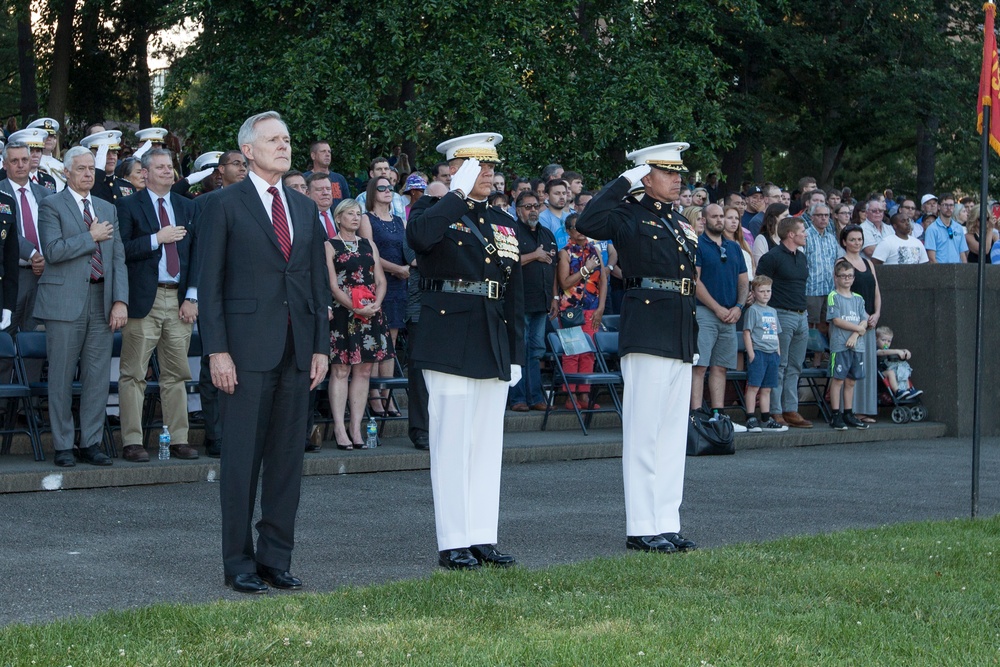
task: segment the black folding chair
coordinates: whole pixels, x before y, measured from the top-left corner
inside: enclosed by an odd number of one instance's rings
[[[408,378],[401,365],[398,354],[394,358],[394,375],[390,377],[381,377],[372,375],[369,380],[369,395],[372,390],[386,391],[388,396],[381,398],[383,409],[387,411],[388,406],[395,404],[398,408],[399,402],[395,399],[396,391],[403,391],[408,396]],[[366,404],[366,420],[374,416],[379,426],[378,433],[381,438],[386,422],[409,419],[400,411],[400,416],[389,416],[386,412],[384,416],[373,415],[370,409],[371,400],[378,400],[373,397]]]
[[[557,377],[561,384],[549,393],[541,430],[545,430],[549,415],[554,408],[554,403],[557,396],[564,393],[568,396],[584,435],[588,435],[587,429],[593,414],[615,412],[621,419],[621,404],[616,390],[624,384],[620,373],[604,372],[576,373],[566,373],[562,363],[562,355],[566,354],[557,333],[550,333],[547,338],[553,357]],[[568,390],[569,385],[580,385],[583,384],[590,385],[588,405],[593,405],[598,392],[602,386],[612,395],[614,408],[581,408],[574,393]],[[589,353],[595,354],[595,364],[598,363],[596,350],[591,336],[585,335]]]
[[[44,461],[44,456],[31,405],[31,389],[24,381],[18,360],[14,341],[9,333],[0,332],[0,362],[5,362],[10,365],[11,371],[8,376],[0,379],[0,400],[4,401],[4,421],[0,433],[3,437],[0,453],[5,454],[9,453],[14,433],[26,433],[30,440],[35,460]],[[26,429],[17,427],[17,416],[19,408],[23,409],[28,425]]]

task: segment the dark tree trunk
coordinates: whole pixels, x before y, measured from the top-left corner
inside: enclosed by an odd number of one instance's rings
[[[53,46],[52,66],[51,70],[47,113],[51,117],[64,124],[68,98],[69,80],[69,73],[73,55],[73,27],[76,5],[76,0],[63,0],[63,4],[59,13]]]
[[[30,2],[25,1],[18,11],[17,29],[18,63],[20,90],[20,115],[23,128],[33,117],[38,116],[38,102],[35,75],[36,64],[34,54],[34,47],[30,21]]]
[[[137,102],[140,128],[152,127],[152,100],[151,81],[148,63],[148,34],[145,28],[136,29],[134,35],[134,45],[137,94]]]
[[[723,177],[719,191],[724,196],[734,192],[739,192],[741,183],[744,177],[744,167],[747,157],[747,140],[741,136],[734,147],[723,155],[721,162],[721,169]]]
[[[917,172],[917,193],[933,193],[935,189],[936,141],[940,120],[936,117],[923,117],[918,120],[916,132],[917,150],[916,158]]]

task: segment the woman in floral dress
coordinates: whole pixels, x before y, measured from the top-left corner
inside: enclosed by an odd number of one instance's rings
[[[378,250],[370,241],[357,234],[362,218],[360,206],[354,199],[345,199],[337,205],[334,215],[339,234],[330,239],[326,247],[327,264],[334,301],[331,317],[331,370],[329,386],[329,397],[337,447],[348,450],[362,445],[361,425],[373,364],[392,358],[394,354],[381,305],[386,293],[386,280],[380,264]],[[350,405],[350,436],[345,428],[344,417],[348,401]]]

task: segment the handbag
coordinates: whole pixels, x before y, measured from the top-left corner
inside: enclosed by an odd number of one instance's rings
[[[724,415],[713,421],[711,413],[702,408],[691,411],[689,420],[687,440],[687,456],[728,455],[735,454],[734,430],[731,420]]]
[[[559,315],[560,326],[563,328],[568,328],[580,326],[584,325],[584,309],[582,305],[575,306],[560,310]]]

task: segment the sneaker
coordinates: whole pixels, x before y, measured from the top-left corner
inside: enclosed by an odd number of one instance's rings
[[[911,396],[911,393],[909,389],[905,389],[901,388],[895,394],[896,401],[905,400]]]
[[[746,423],[746,431],[754,433],[759,433],[763,431],[760,421],[755,417],[750,417]]]
[[[732,426],[735,433],[744,433],[748,431],[747,427],[737,423],[733,421]]]
[[[914,398],[922,394],[923,392],[922,390],[916,389],[912,387],[908,390],[908,398]]]
[[[835,430],[842,431],[847,430],[847,425],[845,423],[844,416],[839,412],[834,414],[830,423],[831,427]]]
[[[860,420],[854,413],[848,414],[845,413],[843,416],[843,423],[847,426],[853,427],[859,429],[868,429],[870,425]]]
[[[788,430],[788,426],[778,423],[773,417],[766,422],[762,424],[762,429],[767,431],[778,432],[783,432]]]

